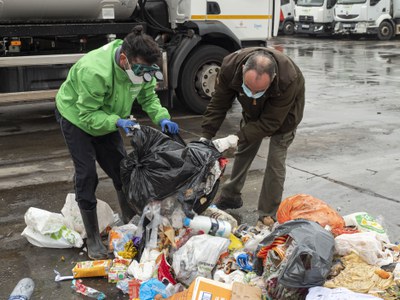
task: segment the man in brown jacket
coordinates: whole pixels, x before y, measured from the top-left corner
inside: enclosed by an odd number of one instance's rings
[[[215,92],[204,114],[202,126],[202,140],[210,140],[215,136],[236,98],[242,106],[242,118],[239,130],[236,134],[239,139],[233,167],[231,177],[222,187],[221,196],[216,203],[217,207],[221,209],[238,208],[242,206],[241,191],[244,185],[250,165],[254,159],[262,142],[263,138],[270,137],[269,149],[267,163],[258,204],[259,219],[266,224],[270,224],[275,215],[281,201],[286,172],[286,163],[287,149],[294,139],[297,127],[303,116],[305,100],[305,85],[304,78],[299,68],[289,57],[274,49],[261,47],[242,49],[225,57],[216,83]]]

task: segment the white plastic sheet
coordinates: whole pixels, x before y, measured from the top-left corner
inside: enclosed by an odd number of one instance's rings
[[[378,239],[375,233],[371,232],[361,232],[363,233],[346,234],[342,234],[335,238],[335,252],[341,256],[349,255],[353,250],[367,263],[371,265],[382,266],[393,262],[393,256],[390,250],[388,249],[383,250],[383,246],[382,242]]]
[[[61,211],[65,219],[65,222],[68,227],[80,233],[81,237],[84,238],[86,237],[86,233],[83,222],[77,202],[75,200],[75,193],[69,193],[66,198],[64,206]],[[105,230],[107,226],[114,224],[114,215],[113,211],[109,205],[105,202],[101,200],[97,199],[97,213],[99,225],[99,231],[101,232]]]
[[[382,299],[371,295],[358,293],[353,292],[345,288],[338,288],[332,289],[321,287],[313,287],[309,289],[310,290],[305,300],[375,300]]]
[[[27,226],[24,230],[21,235],[27,238],[28,241],[32,244],[39,247],[56,248],[68,248],[75,247],[79,248],[83,246],[83,241],[79,233],[71,229],[65,224],[65,220],[61,214],[54,213],[38,208],[30,207],[25,214],[25,222]]]
[[[221,237],[217,237],[204,234],[202,235],[194,236],[189,239],[186,244],[173,254],[173,261],[172,266],[177,279],[187,285],[189,285],[196,277],[201,276],[208,278],[211,278],[211,272],[214,267],[215,266],[220,255],[227,250],[231,240]]]

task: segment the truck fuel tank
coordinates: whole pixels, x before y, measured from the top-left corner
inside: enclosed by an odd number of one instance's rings
[[[86,20],[90,19],[94,20],[99,19],[128,19],[136,8],[138,0],[0,0],[0,22],[12,22],[10,23],[25,21],[25,22],[46,21],[52,20],[56,21],[63,20]]]

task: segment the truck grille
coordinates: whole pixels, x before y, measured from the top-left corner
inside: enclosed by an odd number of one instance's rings
[[[354,19],[360,16],[356,14],[353,14],[347,15],[341,14],[336,16],[342,19]]]
[[[300,15],[299,17],[299,21],[301,22],[310,23],[314,22],[314,20],[313,16],[304,16]]]

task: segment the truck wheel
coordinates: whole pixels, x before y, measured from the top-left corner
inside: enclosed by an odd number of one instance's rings
[[[184,103],[189,109],[196,113],[203,114],[214,92],[215,83],[223,58],[230,53],[226,49],[212,45],[203,45],[193,51],[182,66],[177,89],[177,95],[180,101]]]
[[[379,40],[389,40],[392,38],[393,34],[393,29],[392,25],[388,22],[387,21],[383,21],[380,25],[378,31],[378,36]]]
[[[294,33],[294,23],[292,21],[288,21],[286,22],[285,22],[283,27],[283,31],[285,35],[293,35]]]

